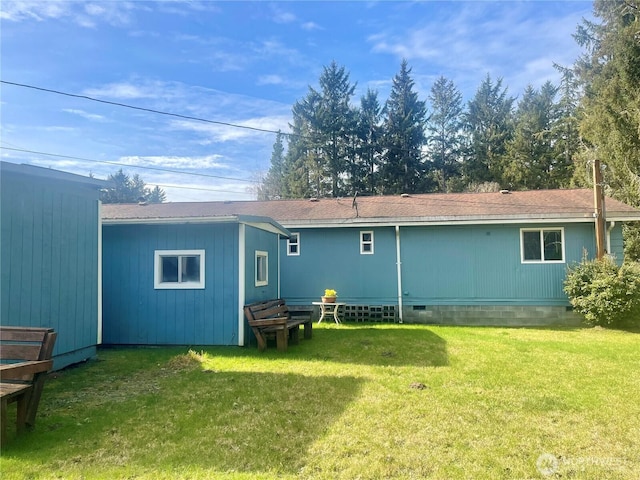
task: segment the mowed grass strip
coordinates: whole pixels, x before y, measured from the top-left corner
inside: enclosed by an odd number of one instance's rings
[[[371,324],[326,325],[314,329],[314,338],[281,353],[272,348],[261,354],[255,348],[211,347],[102,349],[98,360],[54,374],[46,385],[35,431],[12,439],[3,448],[0,469],[3,478],[100,478],[197,479],[310,478],[314,479],[447,478],[523,478],[637,479],[640,464],[640,334],[597,329],[521,329]]]

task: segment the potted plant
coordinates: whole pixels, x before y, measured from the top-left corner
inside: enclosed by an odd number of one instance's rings
[[[335,303],[337,295],[337,294],[336,290],[332,289],[325,289],[325,292],[321,299],[323,303]]]

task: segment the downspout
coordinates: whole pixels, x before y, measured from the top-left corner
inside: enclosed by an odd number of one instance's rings
[[[277,288],[277,298],[281,298],[281,267],[280,250],[281,236],[282,235],[278,234],[277,249],[277,266],[278,272],[277,279],[278,283]]]
[[[399,312],[399,323],[403,323],[403,302],[402,279],[401,257],[400,242],[400,230],[399,225],[395,225],[396,247],[396,255],[397,277],[398,304]]]
[[[243,223],[239,223],[238,248],[239,255],[238,256],[238,346],[244,346],[244,306],[246,293],[245,290],[245,270],[246,266],[245,251],[245,226]]]
[[[616,222],[615,221],[611,221],[606,231],[606,238],[607,252],[610,256],[611,254],[611,232],[615,226]]]

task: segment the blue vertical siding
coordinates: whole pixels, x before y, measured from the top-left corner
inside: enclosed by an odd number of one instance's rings
[[[280,248],[281,256],[281,274],[282,296],[292,304],[308,304],[319,300],[325,289],[330,288],[338,291],[340,301],[356,304],[397,304],[397,286],[395,242],[395,231],[393,227],[373,228],[349,228],[290,229],[300,234],[300,256],[287,256],[287,243],[285,239],[281,240]],[[374,255],[360,255],[360,231],[374,231]]]
[[[278,235],[250,226],[245,226],[245,233],[245,304],[271,299],[278,298],[278,281],[279,277],[278,252]],[[256,251],[264,251],[268,253],[268,284],[263,286],[255,286],[255,259]]]
[[[1,276],[0,323],[4,325],[52,327],[59,333],[54,351],[55,367],[59,368],[94,355],[97,340],[98,296],[98,189],[77,182],[49,179],[3,171],[0,180],[0,195],[1,243],[0,248]]]
[[[595,250],[594,229],[592,224],[542,225],[524,225],[427,226],[400,227],[403,300],[404,305],[568,305],[567,298],[562,291],[567,265],[581,260],[584,249],[592,256]],[[334,288],[339,291],[340,300],[354,304],[397,304],[396,244],[394,227],[362,228],[345,227],[328,229],[291,229],[300,234],[300,256],[287,256],[286,240],[282,240],[280,247],[282,263],[282,296],[291,303],[307,304],[318,300],[325,288]],[[564,226],[565,263],[522,264],[520,250],[520,228],[548,228],[554,226]],[[374,230],[374,255],[360,255],[359,234],[360,230]]]
[[[567,301],[562,289],[567,265],[581,259],[583,250],[594,251],[593,225],[571,224],[564,226],[566,263],[525,264],[521,262],[520,243],[520,228],[525,225],[499,225],[475,226],[410,227],[402,229],[402,254],[404,302],[408,305],[479,305],[483,304],[564,305]],[[528,228],[549,227],[542,225],[526,225]]]
[[[109,344],[238,345],[238,225],[234,223],[207,225],[105,225],[103,229],[103,342]],[[154,290],[154,250],[185,250],[189,249],[205,249],[205,289],[181,290]]]

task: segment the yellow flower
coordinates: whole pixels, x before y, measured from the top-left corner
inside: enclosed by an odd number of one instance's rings
[[[333,297],[337,296],[337,291],[333,289],[326,289],[324,295],[326,297]]]

